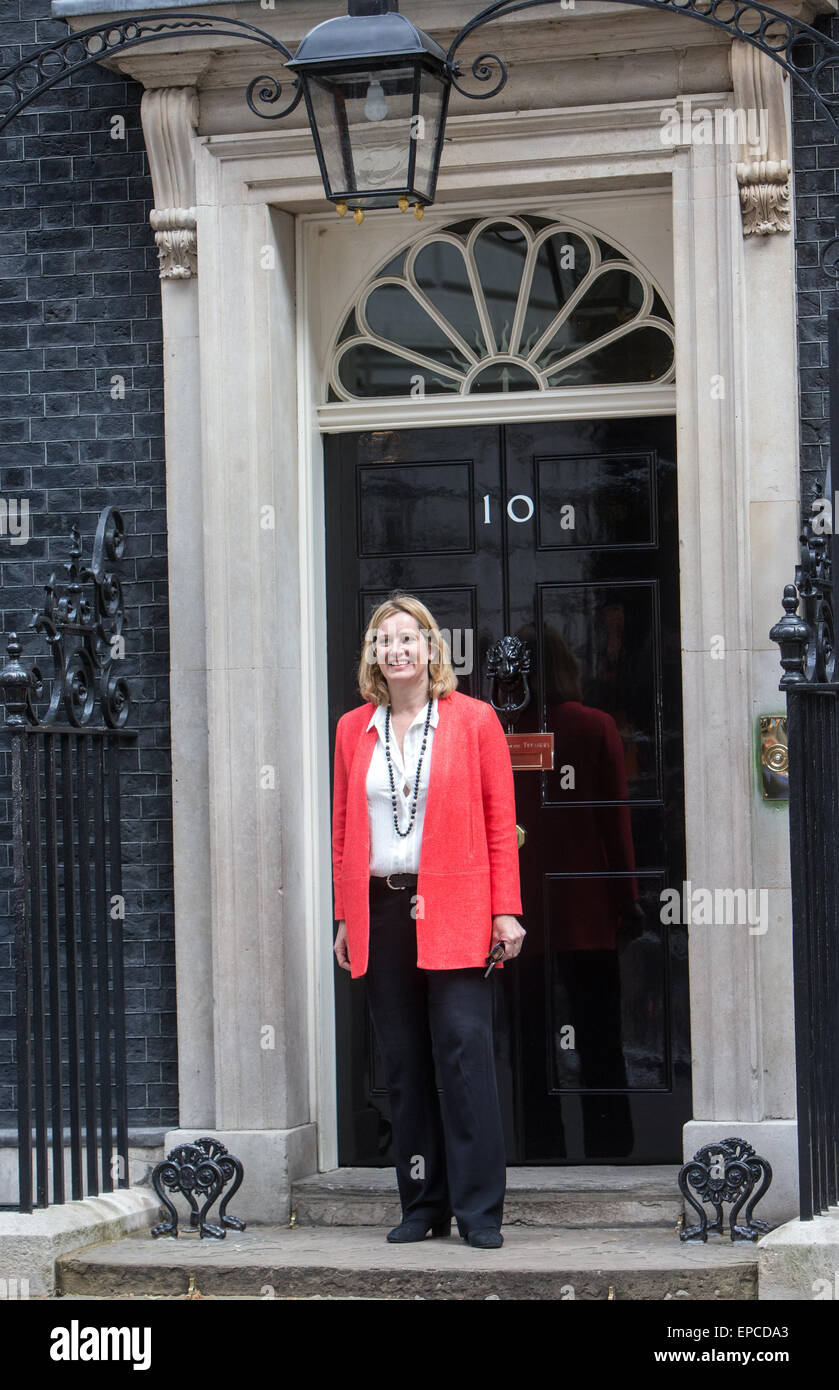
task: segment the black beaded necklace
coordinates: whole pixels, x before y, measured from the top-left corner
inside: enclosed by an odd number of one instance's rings
[[[385,748],[391,792],[394,826],[397,834],[404,839],[412,831],[415,819],[418,799],[418,793],[422,764],[426,747],[432,709],[433,697],[429,697],[423,733],[423,737],[416,772],[409,824],[405,831],[399,829],[395,783],[390,750],[390,705],[387,706],[385,720]]]

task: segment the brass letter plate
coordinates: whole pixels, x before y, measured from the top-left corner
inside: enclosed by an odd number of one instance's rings
[[[511,758],[513,771],[531,770],[544,771],[554,771],[554,733],[550,733],[515,733],[506,735]]]

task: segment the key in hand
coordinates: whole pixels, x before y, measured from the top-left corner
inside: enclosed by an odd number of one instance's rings
[[[501,960],[505,953],[505,943],[500,941],[496,943],[491,952],[486,958],[487,967],[484,978],[487,978],[495,967],[496,963]]]

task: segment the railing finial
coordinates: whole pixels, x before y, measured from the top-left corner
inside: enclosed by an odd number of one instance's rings
[[[68,580],[62,593],[54,572],[44,586],[44,599],[28,626],[44,635],[53,659],[51,699],[46,714],[40,716],[33,702],[43,694],[43,675],[36,665],[29,672],[20,660],[22,648],[16,631],[9,634],[7,645],[8,658],[0,673],[0,680],[8,727],[55,726],[62,710],[70,726],[90,726],[98,694],[103,722],[110,728],[123,728],[129,713],[129,688],[117,664],[124,658],[124,605],[120,581],[106,565],[121,558],[124,550],[124,527],[121,515],[115,507],[107,507],[100,513],[90,568],[82,564],[81,534],[75,522],[71,528],[70,558],[63,566]],[[92,594],[85,594],[85,585],[92,585]]]

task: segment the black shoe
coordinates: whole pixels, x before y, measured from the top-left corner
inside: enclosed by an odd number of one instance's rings
[[[482,1249],[494,1249],[503,1246],[503,1237],[498,1229],[493,1227],[488,1227],[469,1232],[466,1238],[470,1247]]]
[[[391,1230],[386,1238],[389,1243],[406,1243],[424,1240],[429,1229],[432,1237],[448,1237],[451,1233],[451,1217],[445,1221],[432,1224],[422,1220],[407,1220]]]

